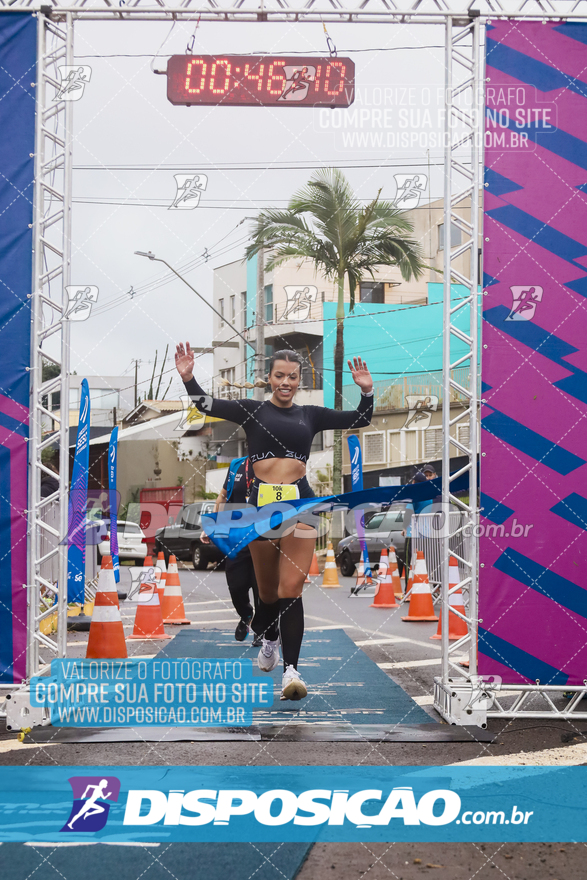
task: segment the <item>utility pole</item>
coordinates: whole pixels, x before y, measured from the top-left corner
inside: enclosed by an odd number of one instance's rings
[[[135,358],[134,360],[135,366],[134,389],[134,403],[135,409],[138,405],[138,366],[139,360]]]
[[[255,380],[265,380],[265,354],[264,331],[265,307],[265,294],[264,290],[265,286],[264,271],[264,250],[260,249],[257,255],[257,286],[256,309],[255,362]],[[254,387],[254,399],[264,401],[264,387]]]

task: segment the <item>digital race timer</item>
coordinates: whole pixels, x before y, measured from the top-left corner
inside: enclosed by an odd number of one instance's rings
[[[279,56],[203,55],[195,56],[177,55],[169,58],[167,69],[167,96],[170,102],[177,105],[297,106],[347,107],[354,101],[354,62],[348,58],[328,58]]]

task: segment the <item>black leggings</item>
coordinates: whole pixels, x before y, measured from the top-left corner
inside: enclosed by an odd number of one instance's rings
[[[253,562],[248,548],[243,548],[235,558],[227,557],[225,563],[225,573],[230,595],[234,608],[242,620],[249,620],[258,607],[258,591]],[[249,591],[252,590],[254,608],[251,604]]]

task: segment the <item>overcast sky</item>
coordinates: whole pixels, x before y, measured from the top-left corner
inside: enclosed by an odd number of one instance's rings
[[[76,63],[91,65],[92,77],[81,100],[74,104],[73,284],[95,284],[100,288],[98,305],[89,321],[72,325],[72,366],[79,374],[128,375],[131,384],[133,357],[143,360],[138,378],[147,381],[156,348],[161,358],[166,345],[187,337],[194,346],[207,346],[212,342],[212,312],[178,280],[131,299],[127,291],[140,288],[165,272],[164,266],[133,255],[135,250],[153,251],[179,269],[209,252],[212,258],[187,272],[188,280],[211,302],[213,268],[242,256],[249,220],[237,228],[238,222],[265,206],[285,204],[294,191],[310,179],[311,168],[285,170],[282,165],[328,166],[333,163],[371,166],[345,169],[359,199],[372,199],[382,187],[382,196],[393,200],[396,190],[393,173],[417,170],[427,174],[428,146],[432,171],[431,198],[442,197],[441,150],[430,137],[441,128],[444,29],[441,25],[328,25],[339,54],[352,57],[356,66],[357,99],[351,109],[334,111],[305,108],[178,107],[167,102],[165,76],[155,76],[150,67],[165,69],[168,54],[183,54],[195,25],[178,22],[170,33],[170,23],[77,22],[75,34]],[[322,25],[203,23],[197,31],[194,53],[327,54]],[[174,172],[203,171],[209,183],[198,207],[192,211],[168,210],[175,194]],[[393,144],[401,132],[418,132],[419,144],[410,150]],[[354,131],[383,136],[383,144],[348,142]],[[202,379],[211,374],[212,360],[209,355],[198,362]],[[183,386],[175,380],[168,397],[177,397]],[[148,166],[139,170],[111,168],[115,165]],[[347,115],[355,110],[363,110],[362,121]],[[151,57],[168,37],[155,62]],[[111,203],[138,200],[142,205]],[[241,169],[252,162],[260,167]],[[387,117],[372,112],[387,110]]]

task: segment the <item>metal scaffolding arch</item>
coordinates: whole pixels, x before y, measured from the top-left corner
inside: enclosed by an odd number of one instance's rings
[[[478,296],[479,200],[481,173],[482,91],[481,34],[486,20],[499,18],[587,20],[587,0],[472,0],[356,0],[296,3],[292,0],[239,0],[219,6],[214,0],[185,0],[180,6],[166,0],[132,0],[116,7],[108,0],[74,0],[41,5],[31,0],[0,0],[0,10],[29,12],[38,16],[37,97],[35,164],[33,320],[31,367],[31,405],[29,455],[28,634],[27,677],[43,672],[51,658],[67,655],[67,543],[60,543],[67,534],[69,467],[69,322],[65,319],[71,260],[72,146],[72,103],[58,98],[60,83],[57,67],[74,63],[73,42],[75,20],[148,21],[181,20],[240,21],[443,24],[445,31],[445,183],[444,230],[448,242],[452,222],[465,236],[459,248],[445,247],[444,288],[443,433],[443,504],[446,511],[451,500],[464,511],[468,526],[478,523],[477,483],[478,415]],[[448,614],[449,588],[449,534],[444,539],[442,587],[442,670],[435,682],[435,707],[450,723],[484,725],[488,714],[523,717],[526,695],[540,686],[518,686],[517,709],[503,709],[496,692],[478,677],[477,666],[478,542],[473,540],[468,558],[459,558],[460,570],[466,573],[459,586],[469,594],[466,618],[470,633],[460,641],[448,643]],[[46,470],[41,453],[55,438],[42,439],[44,419],[58,422],[60,447],[60,487],[50,498],[40,499],[40,478]],[[471,489],[468,503],[452,498],[449,458],[451,443],[466,457]],[[41,632],[42,622],[56,610],[45,601],[45,596],[56,597],[58,624],[55,639]],[[450,420],[450,390],[456,390],[469,401],[465,414]],[[580,700],[574,700],[563,715],[551,704],[539,717],[587,717],[575,710]],[[470,291],[465,300],[451,306],[450,281],[464,285]],[[469,380],[466,387],[451,379],[451,369],[469,363]],[[468,444],[450,436],[450,427],[458,421],[469,426]],[[452,362],[449,343],[454,336],[467,345],[467,354]],[[468,305],[470,317],[468,333],[455,326],[453,316]],[[43,576],[41,569],[49,560],[58,560],[57,585]],[[452,262],[468,251],[470,268],[466,275],[456,272]],[[43,362],[59,365],[60,375],[43,382]],[[59,501],[59,527],[45,521],[49,506]],[[60,392],[59,416],[47,406],[48,394]],[[464,669],[455,656],[469,650],[469,670]],[[456,207],[465,203],[470,209],[468,221]],[[467,166],[458,158],[465,148],[470,154]],[[456,121],[464,132],[451,142]],[[54,542],[50,551],[42,548],[48,536]]]
[[[62,542],[68,531],[69,431],[69,321],[64,319],[71,264],[72,103],[57,98],[61,85],[57,67],[73,63],[73,22],[71,13],[67,12],[62,21],[56,22],[43,14],[38,13],[37,98],[35,151],[35,188],[34,192],[30,434],[29,451],[28,626],[27,677],[38,674],[53,657],[63,657],[66,653],[67,617],[67,544]],[[55,442],[54,435],[42,440],[43,424],[58,424],[60,476],[58,492],[41,499],[40,484],[43,473],[52,474],[42,461],[42,452]],[[43,620],[54,614],[57,607],[57,638],[52,638],[41,631]],[[42,568],[57,559],[57,585],[43,576]],[[44,364],[55,364],[61,369],[58,376],[43,381]],[[59,392],[59,414],[48,409],[49,395]],[[58,524],[49,522],[47,513],[58,501]],[[52,606],[44,598],[57,600]]]

